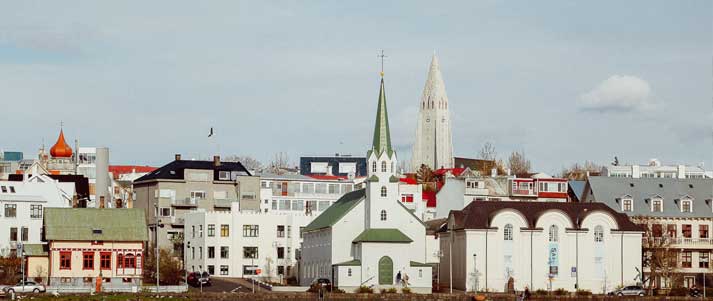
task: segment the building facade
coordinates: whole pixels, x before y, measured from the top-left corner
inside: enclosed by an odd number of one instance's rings
[[[509,292],[527,287],[531,290],[550,290],[563,289],[574,292],[577,288],[597,293],[608,293],[618,286],[636,284],[637,270],[641,270],[641,228],[629,221],[625,214],[617,213],[603,204],[550,203],[546,202],[538,203],[506,202],[473,202],[460,211],[452,211],[448,217],[447,226],[439,232],[440,249],[442,254],[440,265],[440,277],[441,285],[468,291],[484,291]]]
[[[703,168],[703,166],[669,165],[663,165],[658,159],[652,159],[645,165],[613,165],[603,166],[601,174],[603,176],[614,177],[637,178],[667,178],[692,179],[711,178],[710,173]]]
[[[316,175],[324,175],[341,176],[351,178],[366,177],[366,158],[362,157],[355,157],[348,155],[343,155],[335,154],[335,156],[300,157],[300,174],[305,176]]]
[[[453,168],[454,164],[452,138],[450,112],[449,114],[449,103],[443,79],[441,73],[438,59],[434,53],[431,61],[427,78],[419,105],[419,112],[417,124],[416,135],[411,161],[412,169],[414,171],[418,170],[422,164],[428,166],[433,169],[444,168]]]
[[[343,195],[354,190],[356,185],[361,184],[365,178],[355,179],[349,179],[345,177],[334,176],[332,177],[314,177],[299,175],[286,174],[282,175],[268,174],[260,174],[260,211],[265,213],[270,212],[294,212],[307,214],[314,213],[323,212]]]

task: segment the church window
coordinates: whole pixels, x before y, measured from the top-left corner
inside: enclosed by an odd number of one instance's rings
[[[381,172],[387,172],[387,164],[384,160],[381,165]]]
[[[384,186],[382,186],[381,189],[381,197],[386,197],[387,195],[387,188]]]
[[[552,225],[549,229],[549,242],[558,242],[558,228],[556,225]]]
[[[387,214],[386,210],[381,210],[380,217],[381,221],[386,221],[387,219]]]
[[[510,224],[506,224],[504,228],[504,240],[508,241],[512,241],[513,239],[513,226]]]
[[[372,172],[376,172],[377,170],[377,164],[374,160],[374,162],[372,162]]]

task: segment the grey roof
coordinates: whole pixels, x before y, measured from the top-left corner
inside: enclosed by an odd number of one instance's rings
[[[587,201],[594,201],[604,203],[618,212],[622,212],[619,199],[631,197],[633,201],[633,212],[625,212],[631,216],[680,217],[713,217],[713,179],[684,179],[662,178],[626,178],[597,176],[589,178],[585,192],[588,187]],[[693,212],[682,212],[676,202],[686,196],[693,198]],[[650,212],[650,198],[661,197],[663,201],[663,212]]]
[[[569,182],[568,180],[568,185],[575,195],[577,199],[581,201],[586,181],[574,180],[570,180]]]

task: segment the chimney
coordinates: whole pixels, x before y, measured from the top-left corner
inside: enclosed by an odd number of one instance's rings
[[[109,163],[109,149],[105,147],[97,147],[96,150],[96,173],[95,196],[95,200],[99,200],[104,199],[108,200],[112,199],[111,181],[108,169]],[[103,203],[101,209],[104,206],[110,207],[112,204]],[[95,205],[96,208],[96,202]]]
[[[221,165],[220,158],[220,156],[216,155],[214,156],[213,157],[213,163],[215,167],[217,167]]]
[[[175,160],[177,161],[181,160],[181,154],[175,154]]]

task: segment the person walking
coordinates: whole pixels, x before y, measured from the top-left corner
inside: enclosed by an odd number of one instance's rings
[[[525,289],[523,293],[523,300],[525,301],[530,300],[531,294],[528,287],[526,286],[525,285]]]
[[[409,283],[409,278],[408,274],[404,273],[403,280],[404,285],[402,286],[407,287],[408,287]]]
[[[396,276],[396,283],[397,285],[401,285],[401,282],[402,278],[401,271],[399,271]]]

